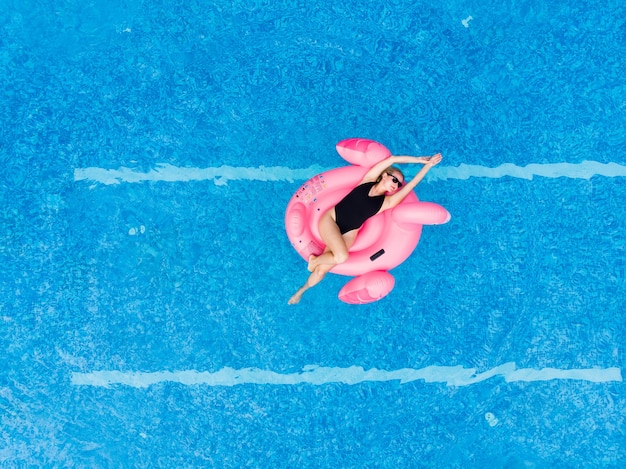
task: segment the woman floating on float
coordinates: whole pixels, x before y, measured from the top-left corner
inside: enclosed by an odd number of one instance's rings
[[[371,140],[352,138],[337,143],[337,152],[352,165],[322,173],[309,180],[294,194],[287,207],[285,221],[288,236],[295,249],[308,263],[309,276],[306,282],[289,300],[289,304],[297,304],[307,290],[320,282],[328,272],[357,277],[346,284],[339,293],[339,298],[346,303],[357,304],[371,303],[387,295],[394,286],[394,279],[387,271],[403,262],[417,246],[423,224],[442,224],[450,221],[450,215],[446,209],[437,204],[419,201],[413,190],[433,166],[442,160],[440,153],[429,157],[392,156],[390,151],[381,144]],[[404,163],[424,164],[422,168],[410,182],[405,183],[403,173],[393,165]]]

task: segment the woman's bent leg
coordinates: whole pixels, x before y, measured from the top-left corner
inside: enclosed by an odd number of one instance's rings
[[[297,304],[300,300],[303,294],[310,288],[318,284],[325,276],[337,263],[331,264],[318,264],[312,271],[304,285],[289,299],[288,304]],[[344,242],[346,246],[346,249],[349,249],[355,241],[357,232],[356,231],[352,231],[343,235]],[[332,254],[327,246],[324,253],[316,258],[317,259],[328,254]]]
[[[349,253],[348,252],[349,246],[347,245],[346,234],[348,238],[352,238],[352,232],[342,235],[338,226],[332,216],[332,212],[328,210],[321,218],[318,224],[320,236],[326,245],[324,253],[319,256],[312,256],[309,260],[308,271],[313,272],[317,266],[324,265],[329,265],[333,266],[347,261]]]
[[[307,280],[303,286],[289,299],[288,304],[297,304],[300,300],[303,294],[310,288],[318,284],[332,268],[334,266],[326,264],[327,265],[321,265],[314,269],[309,276]]]

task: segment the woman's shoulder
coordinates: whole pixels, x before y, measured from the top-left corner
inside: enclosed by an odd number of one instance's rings
[[[377,181],[375,180],[377,179],[368,178],[364,177],[359,183],[356,187],[366,185],[366,184],[371,185],[375,185]]]

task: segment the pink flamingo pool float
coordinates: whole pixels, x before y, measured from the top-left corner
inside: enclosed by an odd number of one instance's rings
[[[438,204],[419,201],[415,192],[411,192],[397,207],[379,214],[367,220],[361,229],[354,244],[351,248],[348,261],[333,268],[331,272],[347,276],[356,276],[339,291],[339,299],[350,304],[364,304],[374,302],[386,296],[394,287],[395,280],[388,271],[404,262],[416,248],[420,238],[423,225],[434,225],[447,223],[451,217],[448,211]],[[311,254],[318,255],[322,253],[325,246],[319,235],[318,222],[324,212],[335,205],[358,184],[369,168],[391,155],[390,151],[380,143],[365,139],[351,138],[339,142],[336,147],[339,154],[352,165],[335,169],[316,175],[301,186],[291,198],[286,208],[285,223],[288,239],[306,262]]]

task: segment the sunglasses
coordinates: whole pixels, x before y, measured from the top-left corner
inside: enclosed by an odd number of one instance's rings
[[[401,188],[403,184],[398,178],[389,173],[387,173],[388,175],[392,177],[392,181],[396,184],[398,188]]]

